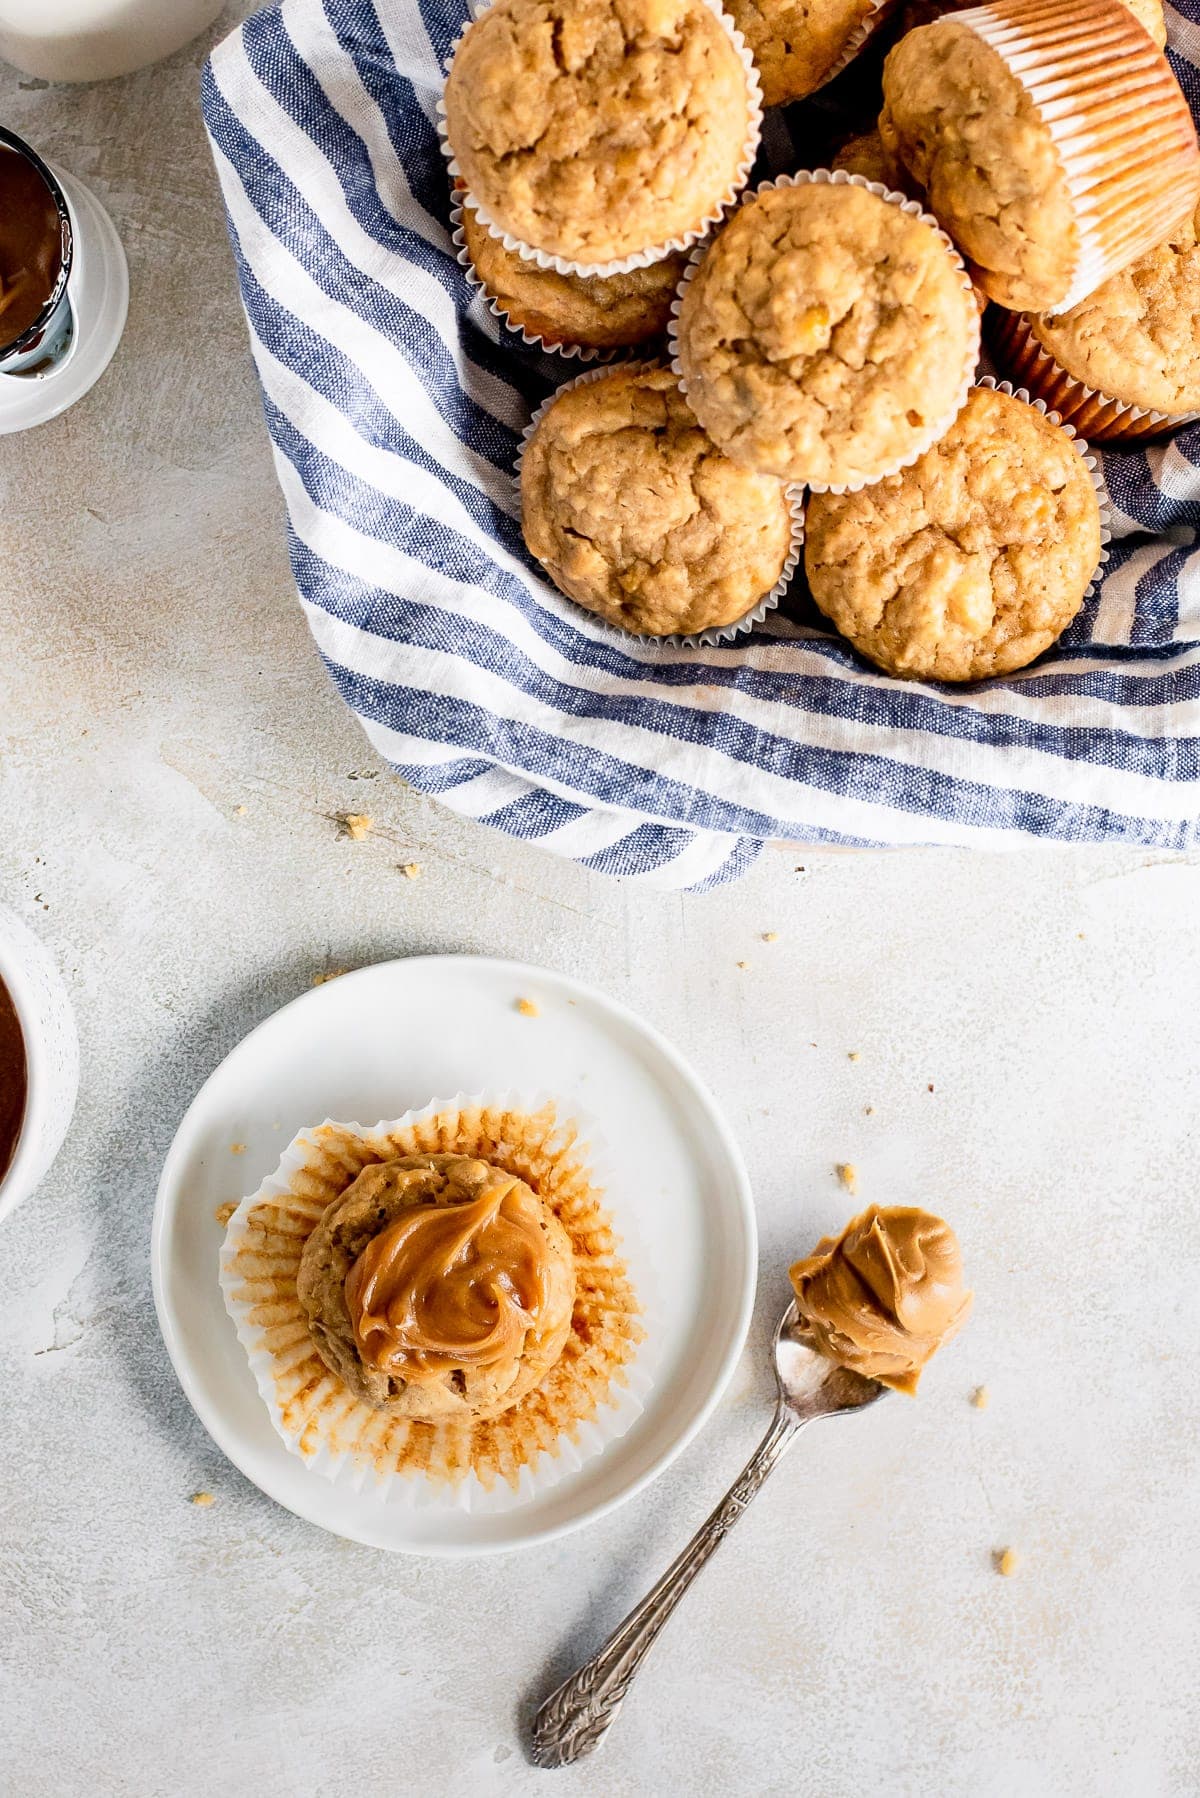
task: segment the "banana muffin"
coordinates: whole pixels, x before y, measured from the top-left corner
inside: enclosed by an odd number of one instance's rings
[[[684,635],[733,624],[752,612],[782,576],[792,547],[793,520],[781,481],[743,469],[724,456],[702,430],[668,369],[621,368],[563,390],[541,416],[524,451],[521,469],[522,521],[526,544],[562,592],[627,633],[658,636]]]
[[[519,1178],[471,1157],[433,1154],[404,1156],[368,1166],[325,1211],[304,1247],[296,1290],[323,1363],[359,1398],[390,1415],[426,1421],[491,1418],[515,1405],[558,1361],[571,1328],[575,1275],[570,1238],[550,1208]]]
[[[1138,421],[1127,418],[1128,408],[1165,415],[1158,428],[1200,410],[1200,250],[1193,221],[1178,234],[1111,278],[1077,306],[1061,314],[998,317],[995,338],[997,360],[1090,439],[1111,440],[1128,434]]]
[[[687,252],[677,252],[660,261],[609,277],[564,275],[552,269],[544,269],[510,251],[480,223],[471,205],[463,204],[461,230],[474,272],[511,327],[541,339],[547,345],[574,345],[602,350],[641,344],[666,334],[673,297],[687,262]]]
[[[879,184],[896,191],[909,192],[907,172],[888,155],[877,128],[848,138],[843,142],[830,161],[830,168],[861,176],[866,181]]]
[[[864,485],[911,460],[948,426],[964,396],[978,353],[978,318],[963,266],[940,232],[907,205],[877,196],[858,180],[841,175],[761,188],[714,238],[683,294],[676,328],[677,353],[689,403],[710,435],[733,460],[749,468],[814,487]]]
[[[729,0],[729,11],[752,53],[762,85],[764,105],[780,105],[805,97],[824,84],[855,33],[872,14],[883,11],[876,0]]]
[[[462,36],[447,80],[444,105],[447,143],[481,219],[527,250],[561,258],[577,272],[611,274],[613,262],[693,241],[736,194],[757,144],[758,85],[724,18],[702,0],[496,0]]]
[[[906,167],[933,211],[972,265],[972,276],[992,299],[1009,309],[1042,311],[1073,304],[1118,268],[1145,252],[1195,209],[1200,192],[1200,151],[1188,107],[1162,54],[1119,0],[1000,0],[993,6],[965,9],[912,31],[893,48],[885,62],[879,130],[887,153]],[[1136,140],[1126,122],[1138,117]]]
[[[1052,644],[1078,611],[1101,560],[1102,530],[1096,487],[1074,439],[1031,404],[986,386],[978,386],[946,435],[908,469],[854,495],[813,495],[806,520],[806,566],[810,588],[819,607],[862,654],[892,675],[960,682],[1004,674],[1024,666]]]

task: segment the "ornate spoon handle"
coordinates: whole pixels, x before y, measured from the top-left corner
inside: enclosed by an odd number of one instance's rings
[[[780,1404],[768,1432],[733,1485],[670,1568],[590,1660],[585,1663],[544,1701],[533,1722],[532,1760],[544,1768],[565,1766],[594,1750],[616,1716],[636,1672],[684,1593],[761,1487],[803,1423]]]

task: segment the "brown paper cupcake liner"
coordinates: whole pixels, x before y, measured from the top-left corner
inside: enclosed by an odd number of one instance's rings
[[[803,489],[793,486],[785,490],[792,526],[791,541],[781,574],[769,592],[741,618],[729,624],[695,633],[659,636],[624,631],[579,605],[554,586],[554,592],[592,627],[593,634],[626,651],[637,645],[678,648],[688,650],[726,645],[751,631],[776,609],[799,565],[804,539]],[[519,504],[521,470],[526,450],[542,417],[562,393],[614,373],[611,367],[591,368],[556,389],[537,407],[523,433],[514,469]],[[662,366],[648,360],[619,364],[622,373]]]
[[[508,250],[544,269],[586,277],[606,277],[628,272],[692,248],[725,216],[748,181],[760,145],[763,114],[761,82],[744,38],[718,0],[703,0],[732,41],[743,65],[747,89],[748,126],[745,144],[731,185],[719,201],[684,235],[649,246],[641,251],[605,263],[587,264],[550,254],[513,236],[498,225],[470,189],[453,153],[447,134],[444,92],[438,97],[436,121],[440,145],[452,176],[463,185],[473,210],[489,232]],[[480,6],[457,36],[445,66],[448,73],[465,33],[488,6]]]
[[[863,176],[846,171],[825,168],[786,175],[762,182],[742,195],[738,205],[748,204],[759,194],[775,188],[813,184],[860,186],[929,226],[944,245],[960,272],[963,290],[970,299],[975,325],[969,344],[958,395],[953,408],[937,418],[919,442],[918,447],[868,479],[836,484],[807,482],[808,491],[841,494],[856,492],[910,466],[948,430],[965,403],[968,391],[974,383],[979,356],[979,316],[974,287],[956,246],[934,217],[915,200]],[[671,364],[685,395],[689,391],[679,356],[678,321],[684,294],[696,274],[710,245],[712,239],[695,246],[679,284],[668,330],[668,345]]]
[[[991,376],[980,376],[972,385],[992,389],[1030,405],[1053,423],[1058,425],[1074,443],[1076,451],[1088,472],[1097,496],[1100,519],[1100,553],[1095,571],[1081,602],[1086,601],[1096,590],[1110,556],[1111,530],[1111,507],[1102,471],[1096,458],[1090,454],[1087,443],[1080,437],[1076,430],[1040,397],[1030,392],[1028,388],[1015,386],[1011,380],[1000,380]]]
[[[989,4],[953,15],[997,52],[1020,84],[1055,145],[1075,209],[1080,249],[1069,283],[1052,310],[1064,312],[1095,290],[1106,278],[1164,240],[1180,219],[1194,210],[1200,194],[1200,149],[1188,104],[1164,56],[1130,12],[1108,0],[991,0]]]
[[[653,1350],[610,1213],[595,1182],[596,1155],[581,1141],[578,1124],[559,1121],[553,1102],[505,1094],[454,1097],[373,1127],[327,1122],[294,1138],[273,1175],[239,1205],[227,1225],[218,1274],[225,1302],[277,1432],[319,1474],[359,1489],[373,1485],[386,1501],[487,1512],[508,1509],[555,1485],[627,1430],[640,1414],[653,1377]],[[462,1153],[487,1161],[523,1179],[553,1209],[572,1241],[577,1280],[571,1331],[561,1357],[538,1386],[504,1414],[487,1420],[430,1423],[392,1416],[358,1400],[324,1364],[313,1343],[295,1285],[304,1245],[325,1210],[369,1164],[413,1153]],[[622,1235],[636,1235],[635,1221],[622,1217]]]
[[[1200,417],[1200,411],[1171,414],[1122,402],[1071,376],[1035,337],[1026,316],[992,308],[986,333],[994,358],[1005,374],[1039,397],[1088,443],[1129,443],[1145,441],[1162,436]]]

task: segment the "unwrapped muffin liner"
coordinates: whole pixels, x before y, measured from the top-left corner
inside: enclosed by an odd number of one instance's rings
[[[238,1205],[226,1228],[218,1272],[224,1300],[275,1428],[289,1449],[323,1477],[357,1491],[372,1490],[387,1504],[488,1514],[514,1509],[573,1474],[631,1427],[642,1411],[656,1372],[659,1337],[633,1289],[624,1258],[630,1253],[644,1287],[651,1271],[627,1200],[615,1229],[603,1189],[603,1152],[596,1132],[573,1112],[572,1122],[559,1120],[553,1100],[502,1093],[452,1097],[371,1127],[329,1121],[299,1133],[287,1147],[275,1172]],[[295,1285],[304,1245],[325,1210],[368,1164],[413,1153],[463,1153],[503,1168],[525,1180],[555,1212],[571,1237],[577,1277],[573,1326],[561,1356],[542,1381],[510,1410],[488,1420],[428,1423],[391,1416],[359,1400],[324,1364],[313,1343]]]
[[[1041,398],[1087,442],[1132,443],[1159,437],[1200,417],[1198,410],[1174,414],[1136,406],[1116,399],[1072,376],[1036,338],[1026,315],[1006,312],[997,307],[990,311],[987,334],[990,348],[1003,372]]]
[[[957,248],[935,218],[915,200],[863,176],[846,171],[824,168],[781,176],[763,182],[742,195],[738,205],[745,205],[770,189],[809,185],[850,185],[863,188],[929,226],[943,244],[961,274],[962,289],[969,299],[974,326],[970,336],[959,389],[954,406],[938,416],[918,441],[918,446],[868,478],[839,483],[827,483],[811,480],[803,484],[809,491],[842,495],[860,490],[911,465],[946,433],[958,415],[975,380],[980,350],[979,312],[973,284]],[[686,396],[689,387],[681,363],[678,336],[678,322],[684,296],[714,239],[696,245],[685,268],[673,306],[668,332],[670,363]]]
[[[1187,102],[1165,58],[1139,22],[1126,9],[1107,0],[994,0],[989,4],[953,14],[956,22],[968,26],[1002,58],[1052,138],[1073,201],[1080,251],[1067,289],[1045,310],[1066,311],[1093,292],[1105,279],[1166,239],[1200,197],[1200,154]]]
[[[1074,441],[1076,450],[1089,474],[1097,496],[1100,520],[1100,552],[1092,578],[1085,590],[1081,604],[1091,596],[1097,587],[1110,556],[1111,528],[1111,507],[1103,475],[1096,457],[1089,452],[1088,446],[1079,433],[1040,397],[1033,394],[1025,387],[1016,387],[1012,382],[985,375],[974,381],[973,386],[989,388],[1028,404],[1059,427]]]
[[[748,180],[760,145],[763,116],[762,93],[758,73],[743,36],[717,0],[703,0],[733,43],[743,67],[747,86],[748,127],[745,144],[731,186],[689,232],[621,258],[598,264],[581,263],[548,253],[515,237],[498,225],[470,189],[448,139],[444,88],[438,99],[436,121],[441,148],[452,176],[465,187],[471,206],[486,229],[510,251],[543,268],[584,277],[603,277],[627,273],[686,250],[700,240],[727,214]],[[478,5],[458,35],[444,67],[448,73],[465,34],[490,5]]]
[[[639,643],[657,648],[676,647],[685,650],[728,644],[753,630],[778,606],[799,565],[804,539],[804,515],[803,488],[788,485],[784,490],[792,525],[791,543],[779,577],[771,589],[740,619],[696,633],[661,636],[625,631],[553,588],[565,603],[587,618],[596,635],[628,652],[631,646]],[[553,391],[537,408],[523,432],[514,471],[519,505],[521,472],[526,450],[541,419],[563,393],[617,372],[609,366],[590,368]],[[659,368],[663,364],[643,361],[620,363],[621,374]]]

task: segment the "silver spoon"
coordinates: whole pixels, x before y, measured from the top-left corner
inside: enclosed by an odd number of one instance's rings
[[[637,1671],[684,1593],[749,1504],[801,1429],[816,1418],[845,1415],[872,1403],[888,1390],[879,1382],[837,1365],[819,1352],[804,1333],[794,1300],[785,1312],[774,1334],[773,1356],[777,1383],[776,1413],[767,1434],[736,1481],[671,1567],[593,1656],[544,1700],[533,1722],[531,1753],[532,1762],[543,1768],[564,1767],[594,1750],[617,1714]]]

